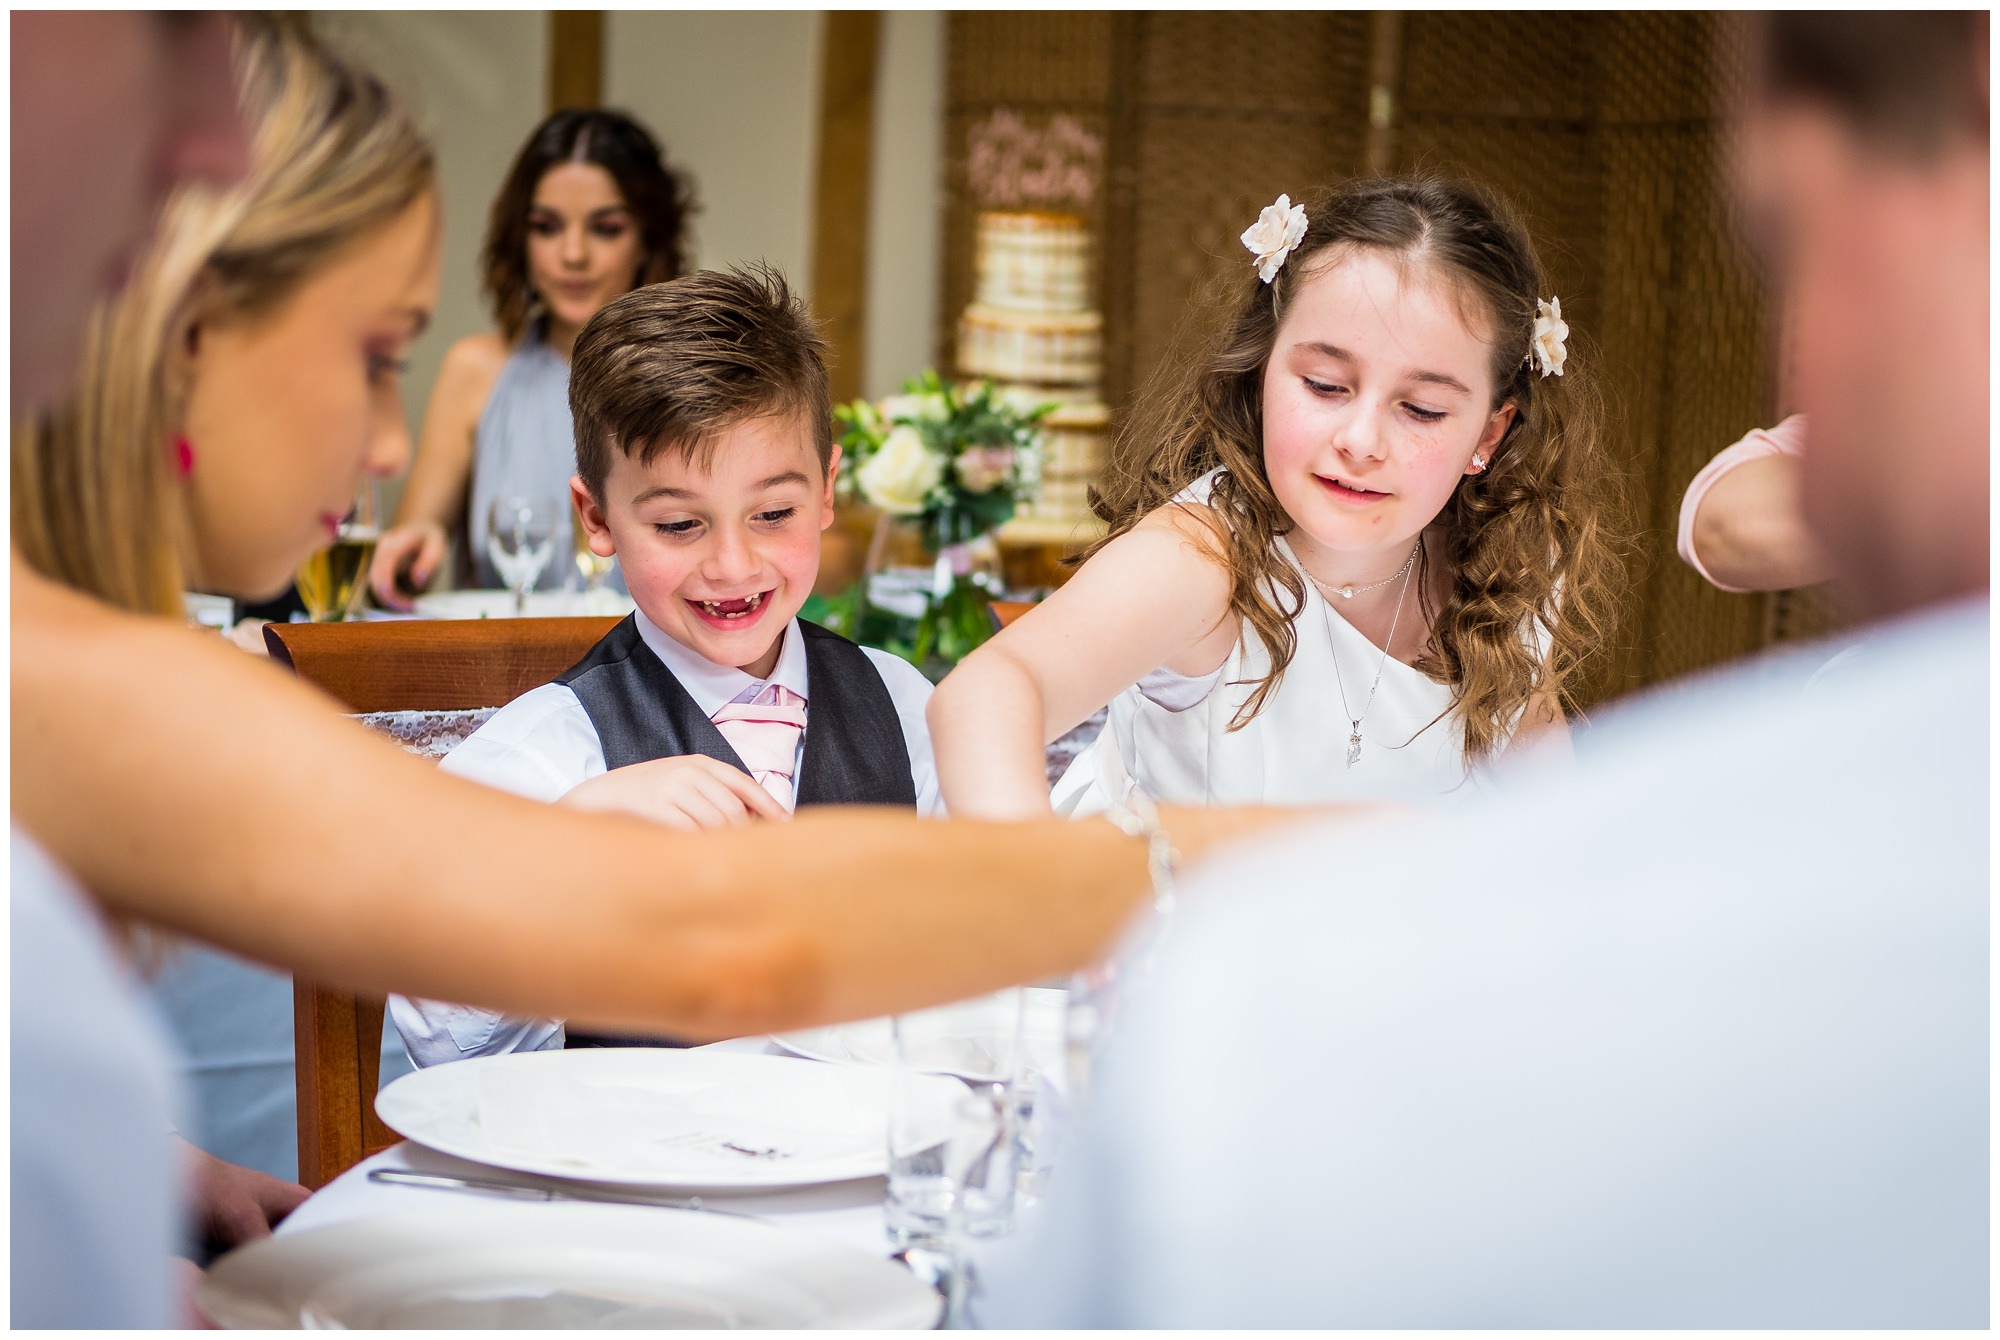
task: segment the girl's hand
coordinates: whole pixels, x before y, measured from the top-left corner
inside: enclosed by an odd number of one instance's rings
[[[608,771],[573,788],[558,803],[583,810],[629,814],[684,831],[744,826],[756,818],[784,822],[791,817],[781,804],[749,775],[732,766],[703,755],[690,755],[648,761]]]
[[[426,588],[446,554],[447,540],[443,529],[434,522],[422,521],[395,527],[383,533],[378,542],[370,568],[370,586],[377,600],[387,608],[408,612],[414,602],[399,589],[399,576],[411,591],[420,591]]]

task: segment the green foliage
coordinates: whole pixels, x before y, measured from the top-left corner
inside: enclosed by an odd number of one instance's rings
[[[941,467],[938,480],[925,497],[920,519],[928,543],[936,550],[965,542],[998,528],[1012,517],[1019,503],[1032,494],[1039,480],[1039,425],[1054,403],[1022,410],[1000,398],[990,382],[961,387],[945,382],[933,368],[904,384],[903,394],[875,403],[859,400],[836,407],[834,414],[846,467],[841,474],[844,493],[869,497],[862,471],[898,427],[909,426]],[[988,488],[968,488],[966,477],[982,480],[1000,475]]]

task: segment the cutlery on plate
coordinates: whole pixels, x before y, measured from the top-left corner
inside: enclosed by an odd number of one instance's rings
[[[754,1158],[777,1159],[792,1157],[790,1152],[775,1147],[751,1148],[705,1132],[685,1131],[661,1137],[655,1142],[662,1149],[706,1149],[730,1152]]]
[[[713,1213],[754,1219],[758,1216],[714,1206],[697,1196],[679,1200],[662,1199],[641,1194],[586,1186],[562,1189],[531,1186],[494,1179],[411,1172],[395,1169],[377,1168],[369,1170],[368,1179],[375,1183],[436,1189],[470,1191],[530,1200],[603,1202]]]

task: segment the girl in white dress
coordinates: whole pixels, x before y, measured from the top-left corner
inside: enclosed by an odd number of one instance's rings
[[[1225,322],[1193,359],[1165,368],[1148,388],[1096,506],[1112,528],[1071,581],[960,664],[929,706],[944,800],[955,817],[1017,818],[1049,813],[1041,747],[1109,703],[1107,728],[1054,790],[1058,810],[1082,814],[1123,802],[1134,788],[1157,802],[1238,804],[1403,799],[1463,794],[1478,764],[1533,736],[1567,748],[1564,708],[1584,661],[1607,645],[1623,571],[1610,543],[1598,403],[1586,369],[1567,357],[1567,330],[1526,232],[1506,206],[1479,187],[1430,177],[1358,180],[1295,207],[1282,195],[1242,237],[1257,263],[1217,305]]]

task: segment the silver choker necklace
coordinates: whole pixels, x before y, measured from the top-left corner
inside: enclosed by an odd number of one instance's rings
[[[1350,600],[1357,595],[1381,588],[1396,581],[1406,575],[1414,562],[1418,550],[1414,548],[1402,568],[1389,577],[1377,582],[1357,587],[1350,584],[1336,587],[1322,581],[1307,571],[1307,578],[1327,596],[1337,595],[1344,599]]]
[[[1421,536],[1401,570],[1395,576],[1367,587],[1355,588],[1338,588],[1343,596],[1381,587],[1400,578],[1406,579],[1397,599],[1388,636],[1385,640],[1371,687],[1360,714],[1354,716],[1346,699],[1331,627],[1330,605],[1323,602],[1323,624],[1335,673],[1344,715],[1350,720],[1350,732],[1346,754],[1346,764],[1350,768],[1360,760],[1362,741],[1362,725],[1376,695],[1400,618],[1400,612],[1408,593],[1408,577],[1422,543]],[[1324,591],[1325,587],[1314,578],[1314,584]]]

